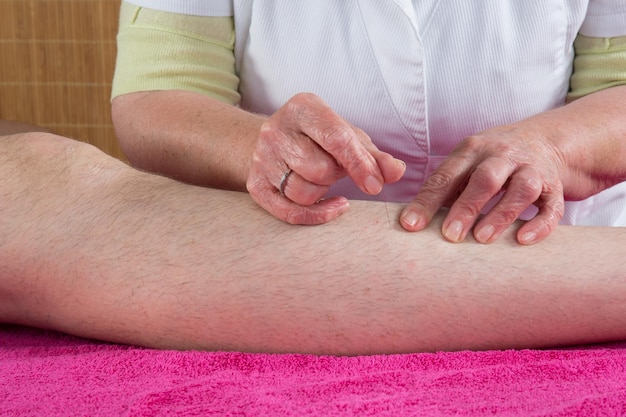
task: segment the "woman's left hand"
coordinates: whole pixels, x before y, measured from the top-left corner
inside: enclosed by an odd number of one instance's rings
[[[528,123],[522,122],[518,124],[496,127],[469,137],[462,141],[426,181],[414,201],[407,206],[401,216],[401,223],[406,230],[413,231],[420,230],[426,226],[441,207],[451,207],[441,228],[445,238],[453,242],[461,242],[472,229],[476,240],[483,243],[493,242],[516,220],[523,211],[533,204],[538,207],[537,215],[522,226],[517,235],[520,244],[532,244],[548,236],[559,222],[564,213],[564,189],[562,177],[563,158],[559,151],[546,136],[534,129],[529,129]],[[502,198],[481,218],[481,212],[490,200],[503,191]]]

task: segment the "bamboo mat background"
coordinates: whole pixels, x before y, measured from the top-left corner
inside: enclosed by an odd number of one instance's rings
[[[0,0],[0,118],[36,124],[45,127],[58,134],[91,143],[113,156],[124,159],[114,134],[110,113],[110,93],[116,53],[115,37],[117,30],[120,0]]]

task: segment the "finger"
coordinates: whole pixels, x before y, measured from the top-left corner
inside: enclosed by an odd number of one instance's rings
[[[284,172],[287,166],[309,182],[320,185],[331,185],[346,175],[334,158],[308,137],[300,132],[285,131],[280,123],[269,121],[262,126],[258,137],[257,146],[253,155],[253,166],[262,167],[265,172]]]
[[[406,170],[406,163],[399,159],[395,158],[388,154],[385,154],[389,156],[382,161],[377,156],[377,160],[383,174],[385,184],[393,183],[399,181],[403,176]]]
[[[556,189],[549,192],[544,193],[541,198],[540,202],[537,203],[539,210],[536,216],[524,224],[517,233],[517,239],[520,244],[525,245],[533,244],[539,242],[547,237],[555,228],[559,223],[564,213],[565,205],[562,188],[557,187]]]
[[[314,204],[321,200],[328,191],[330,187],[312,183],[304,178],[294,170],[282,183],[282,189],[285,196],[294,203],[304,206],[309,206]],[[281,183],[279,183],[278,189],[281,190]]]
[[[462,184],[466,182],[474,166],[473,158],[468,155],[458,154],[452,153],[427,179],[419,192],[415,198],[402,212],[400,218],[401,225],[408,231],[417,231],[421,230],[427,226],[438,211],[443,207],[445,202],[450,200],[456,195]]]
[[[311,225],[323,224],[331,221],[343,214],[349,209],[349,203],[347,199],[343,197],[335,197],[319,201],[313,205],[304,206],[297,204],[285,197],[277,193],[265,193],[263,200],[254,200],[262,207],[276,217],[290,224]]]
[[[292,105],[297,107],[292,111],[296,118],[298,128],[335,159],[361,190],[369,194],[378,194],[382,189],[384,182],[384,178],[376,160],[363,144],[372,141],[361,131],[356,130],[339,116],[318,97],[310,94],[302,94],[297,96]]]
[[[405,162],[392,156],[391,154],[380,150],[371,142],[364,145],[375,159],[378,166],[383,176],[384,183],[387,184],[393,183],[402,178],[406,170],[406,166]]]
[[[305,150],[299,155],[289,155],[284,157],[285,163],[291,167],[294,171],[298,173],[300,177],[310,183],[322,186],[330,186],[346,176],[348,174],[333,157],[313,143],[313,148],[309,150]]]
[[[279,191],[280,183],[280,179],[270,182],[266,177],[259,175],[251,175],[247,183],[247,188],[250,195],[257,204],[274,216],[290,224],[300,224],[313,225],[326,223],[334,219],[344,213],[349,209],[349,201],[343,197],[338,197],[326,199],[312,205],[306,206],[298,205],[285,196],[281,195]],[[287,180],[286,186],[288,186],[292,173]]]
[[[474,228],[474,236],[476,240],[482,243],[490,243],[494,241],[530,206],[541,197],[543,186],[543,181],[539,173],[533,167],[526,166],[521,168],[511,176],[509,184],[506,191],[502,197],[490,211],[484,215]]]
[[[284,198],[272,205],[270,213],[276,217],[290,224],[299,225],[317,225],[327,223],[333,220],[349,210],[349,201],[343,197],[333,197],[331,198],[322,200],[315,204],[308,206],[300,206]]]
[[[489,201],[500,192],[502,188],[512,173],[513,169],[510,163],[503,159],[495,157],[487,159],[478,165],[470,177],[467,185],[461,194],[451,206],[449,211],[442,225],[442,232],[445,238],[452,242],[459,242],[463,240],[472,228],[480,215],[482,210]]]
[[[329,186],[345,175],[336,162],[314,142],[300,133],[288,132],[284,131],[270,123],[265,123],[261,129],[250,172],[247,187],[250,194],[255,201],[269,212],[286,221],[287,214],[283,213],[280,208],[274,209],[267,198],[277,191],[282,192],[285,197],[302,206],[309,206],[315,204],[327,193]],[[319,216],[320,220],[307,220],[311,222],[323,222],[325,218],[333,217],[327,213],[322,215],[310,213],[309,217]],[[318,213],[322,212],[324,206],[316,208],[313,212]],[[305,179],[306,174],[314,181],[319,181],[322,185]]]

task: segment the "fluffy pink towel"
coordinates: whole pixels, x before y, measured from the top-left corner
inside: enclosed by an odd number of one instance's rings
[[[209,415],[230,416],[258,415],[279,416],[333,416],[337,415],[416,416],[611,416],[626,415],[626,343],[569,349],[440,353],[357,357],[321,357],[302,355],[281,355],[161,351],[96,342],[54,333],[19,327],[0,325],[0,416],[205,416]]]

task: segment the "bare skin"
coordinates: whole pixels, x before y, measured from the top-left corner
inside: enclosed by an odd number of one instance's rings
[[[118,135],[130,162],[141,168],[166,174],[191,183],[229,189],[243,190],[246,185],[254,200],[277,217],[291,223],[316,224],[333,220],[348,210],[348,201],[337,197],[315,205],[328,186],[348,174],[363,191],[376,195],[384,184],[397,181],[405,170],[403,164],[387,154],[378,151],[364,132],[351,126],[309,94],[297,95],[268,119],[196,94],[177,91],[131,93],[113,100],[113,115]],[[483,243],[490,243],[498,239],[523,210],[534,203],[539,207],[539,215],[519,229],[516,238],[521,245],[537,243],[549,235],[562,217],[565,199],[576,200],[583,199],[626,179],[626,123],[621,111],[626,103],[626,85],[597,92],[565,106],[507,126],[501,126],[481,132],[462,141],[426,182],[413,202],[403,210],[398,222],[408,231],[423,230],[442,207],[451,207],[441,228],[444,237],[453,242],[461,242],[472,230],[474,238]],[[506,187],[505,197],[482,218],[480,212],[484,205]],[[280,180],[288,167],[294,170],[282,196],[278,192]],[[329,143],[350,144],[350,146],[324,146]]]
[[[112,103],[112,114],[115,130],[124,153],[132,165],[146,171],[159,173],[192,184],[239,191],[244,191],[258,134],[266,117],[255,115],[200,94],[186,91],[155,91],[129,94],[115,98]],[[141,117],[150,114],[159,117]]]
[[[256,202],[275,216],[292,224],[319,224],[328,222],[348,210],[348,200],[339,197],[322,200],[331,185],[347,175],[367,194],[376,195],[382,190],[384,184],[398,181],[405,172],[405,163],[377,149],[365,132],[349,124],[341,118],[318,97],[311,94],[301,94],[296,96],[274,114],[261,126],[247,182],[247,190]],[[284,195],[280,193],[282,174],[291,171],[283,187]],[[281,160],[283,165],[275,169]]]
[[[612,228],[556,227],[549,239],[536,246],[517,246],[514,230],[506,231],[496,243],[485,247],[469,238],[462,245],[451,245],[438,233],[444,216],[438,215],[421,234],[406,233],[396,221],[403,208],[396,204],[352,202],[352,210],[331,223],[313,227],[287,225],[264,212],[247,194],[201,188],[135,170],[86,144],[46,134],[34,133],[0,137],[0,321],[56,329],[81,336],[161,348],[313,353],[346,355],[447,350],[540,347],[614,340],[626,337],[626,268],[622,250],[626,245],[626,229]]]
[[[401,221],[406,230],[417,231],[426,226],[443,205],[451,202],[451,208],[442,228],[445,237],[454,242],[461,241],[473,230],[474,237],[481,242],[490,243],[497,239],[527,207],[535,202],[540,212],[517,232],[518,243],[531,244],[540,241],[550,234],[563,216],[564,201],[585,199],[626,179],[626,121],[621,103],[626,103],[626,85],[604,90],[579,99],[567,105],[508,126],[497,127],[477,134],[462,141],[425,183],[417,198],[402,212]],[[480,213],[485,204],[503,189],[507,190],[500,202],[481,219]],[[458,199],[450,200],[459,193]]]
[[[270,117],[253,114],[196,93],[181,91],[156,91],[129,94],[113,99],[112,113],[117,135],[130,162],[138,168],[167,175],[192,184],[239,191],[248,190],[255,201],[278,218],[293,224],[321,224],[333,220],[348,210],[349,204],[345,198],[333,198],[319,202],[326,193],[328,187],[348,174],[365,193],[378,194],[385,183],[396,182],[406,170],[404,163],[377,149],[367,135],[338,116],[319,98],[311,94],[298,94]],[[282,197],[278,192],[281,178],[288,168],[294,169]]]

